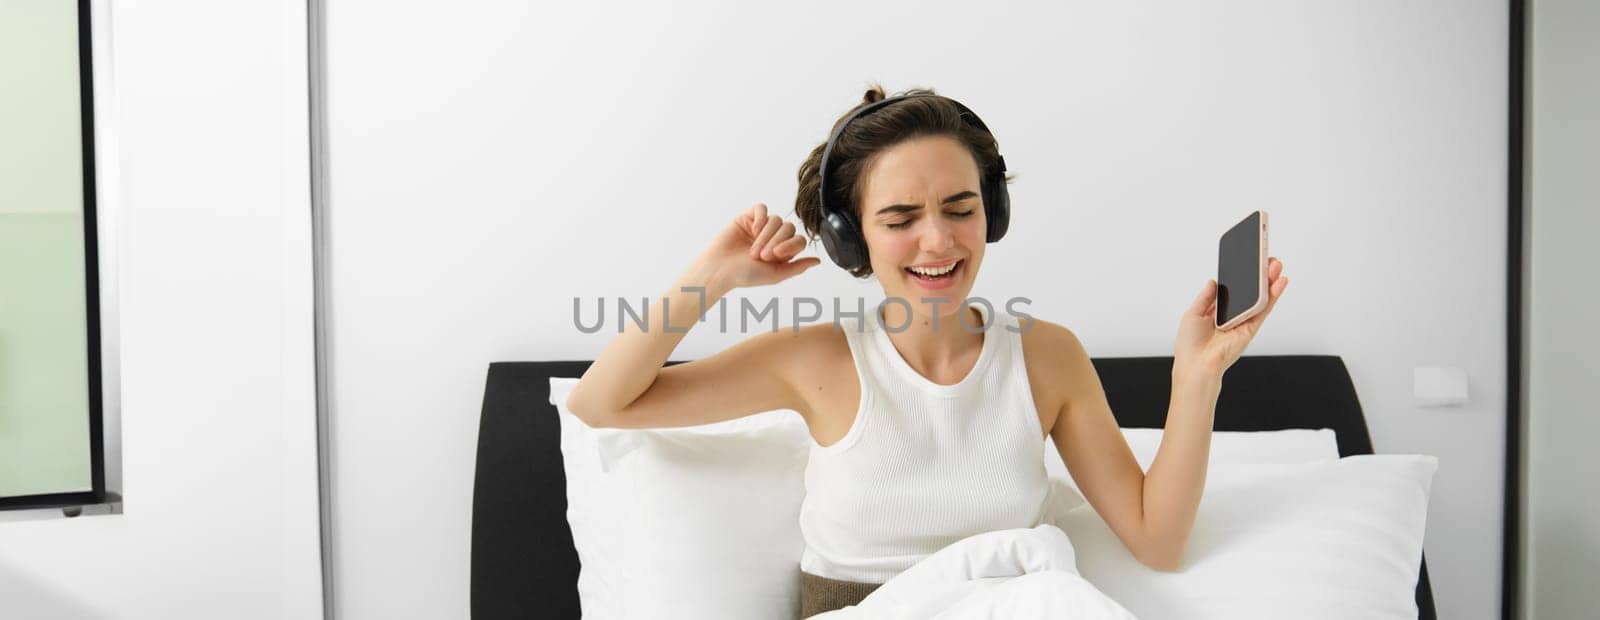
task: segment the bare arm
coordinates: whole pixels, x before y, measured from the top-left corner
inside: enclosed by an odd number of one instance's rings
[[[1161,446],[1148,474],[1142,471],[1118,426],[1091,360],[1076,337],[1064,328],[1055,327],[1068,383],[1074,387],[1049,432],[1069,471],[1089,503],[1136,558],[1145,565],[1158,570],[1175,570],[1195,517],[1205,477],[1215,399],[1220,383],[1174,378],[1174,390]]]
[[[804,236],[795,236],[793,225],[767,214],[763,204],[737,216],[664,295],[651,302],[645,329],[631,322],[603,350],[572,391],[567,403],[569,410],[591,425],[637,428],[684,426],[710,423],[777,408],[794,408],[798,399],[782,366],[784,347],[797,337],[792,333],[761,333],[711,357],[665,368],[664,364],[704,311],[736,287],[775,283],[793,276],[820,262],[817,258],[792,259],[806,245]]]
[[[668,358],[704,311],[701,298],[703,293],[705,308],[709,308],[729,292],[727,286],[714,278],[708,266],[696,261],[674,284],[664,296],[654,299],[647,311],[647,326],[643,329],[633,322],[626,322],[624,331],[608,343],[574,388],[568,400],[569,409],[593,424],[602,414],[619,412],[642,394],[654,383]]]
[[[1226,332],[1215,329],[1215,285],[1210,281],[1182,319],[1173,367],[1171,397],[1162,442],[1148,472],[1142,472],[1121,434],[1091,360],[1076,337],[1063,327],[1056,336],[1069,384],[1074,386],[1050,433],[1068,469],[1087,500],[1139,562],[1157,570],[1172,571],[1180,567],[1186,543],[1195,522],[1206,479],[1212,430],[1223,373],[1239,358],[1286,288],[1288,278],[1280,278],[1282,263],[1271,258],[1269,290],[1271,297],[1265,312]]]
[[[1174,371],[1168,413],[1160,446],[1142,485],[1144,563],[1159,570],[1171,571],[1179,569],[1187,540],[1192,530],[1202,496],[1207,473],[1215,408],[1221,385],[1221,376],[1183,376]]]

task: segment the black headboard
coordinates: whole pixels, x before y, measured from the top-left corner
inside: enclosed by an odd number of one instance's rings
[[[591,361],[501,362],[490,364],[479,432],[472,521],[471,614],[477,620],[581,617],[576,586],[579,563],[566,515],[566,493],[557,411],[548,401],[550,377],[580,377]],[[1214,429],[1227,431],[1329,428],[1335,430],[1341,456],[1373,453],[1370,435],[1351,380],[1341,359],[1334,356],[1248,356],[1239,360],[1226,374],[1218,401]],[[1096,358],[1093,360],[1120,427],[1163,427],[1170,395],[1171,357]],[[1436,614],[1424,558],[1416,592],[1420,619],[1435,620]]]

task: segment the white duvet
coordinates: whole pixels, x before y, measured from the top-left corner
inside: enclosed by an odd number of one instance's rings
[[[1133,619],[1133,615],[1078,574],[1073,546],[1063,530],[1047,522],[1032,528],[1000,530],[974,535],[947,546],[925,558],[876,589],[859,604],[812,616],[810,620],[1003,619],[1007,620],[1052,619]]]

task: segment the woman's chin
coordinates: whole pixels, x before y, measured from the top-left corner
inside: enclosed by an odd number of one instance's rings
[[[970,286],[953,286],[946,289],[931,291],[913,289],[905,290],[899,295],[913,313],[920,317],[931,318],[937,316],[942,320],[956,317],[961,310],[961,303],[969,297]],[[902,305],[895,301],[894,305]]]

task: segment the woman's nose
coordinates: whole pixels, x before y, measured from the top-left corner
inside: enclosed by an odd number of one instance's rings
[[[928,218],[929,223],[921,237],[921,250],[930,254],[936,254],[944,252],[953,246],[953,233],[950,222],[946,221],[942,218]]]

